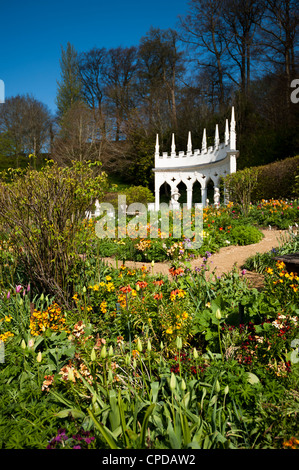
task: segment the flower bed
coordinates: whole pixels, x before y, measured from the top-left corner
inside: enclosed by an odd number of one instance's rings
[[[265,286],[260,292],[249,287],[244,277],[235,271],[217,278],[209,270],[207,261],[211,251],[206,249],[201,267],[191,270],[187,260],[191,253],[179,258],[180,244],[169,276],[153,275],[152,268],[131,269],[123,265],[119,256],[119,267],[113,268],[101,262],[98,256],[99,245],[93,235],[93,223],[85,223],[85,235],[79,238],[84,254],[70,302],[58,302],[55,296],[31,286],[26,275],[6,262],[13,256],[7,244],[2,246],[1,257],[3,262],[0,303],[0,332],[4,353],[0,366],[0,448],[19,448],[174,449],[217,449],[298,448],[298,431],[295,417],[298,409],[299,343],[298,274],[286,272],[283,263],[265,260]],[[240,227],[247,224],[236,207],[231,205],[224,209],[208,209],[205,213],[205,229],[214,240],[224,232],[226,238],[234,227]],[[290,252],[298,242],[296,234],[286,246]],[[261,209],[253,207],[248,216],[252,214]],[[150,252],[148,244],[144,252]]]

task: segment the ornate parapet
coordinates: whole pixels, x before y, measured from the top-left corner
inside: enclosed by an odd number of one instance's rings
[[[206,193],[207,183],[210,179],[214,185],[214,189],[217,188],[215,200],[219,202],[219,190],[218,186],[221,176],[236,172],[237,167],[236,160],[239,153],[236,149],[236,127],[234,110],[233,106],[231,116],[230,127],[227,119],[224,134],[224,142],[220,142],[218,125],[216,125],[214,141],[214,146],[207,147],[207,142],[206,129],[204,129],[201,149],[192,149],[191,133],[189,131],[186,151],[176,151],[175,140],[174,133],[172,137],[171,153],[165,152],[160,153],[159,139],[158,134],[156,138],[155,157],[155,167],[153,170],[155,174],[155,206],[157,211],[159,206],[159,194],[161,185],[166,182],[170,185],[172,195],[178,191],[177,186],[181,181],[186,185],[187,195],[187,206],[192,207],[192,190],[195,180],[200,182],[202,190],[202,204],[206,205]]]

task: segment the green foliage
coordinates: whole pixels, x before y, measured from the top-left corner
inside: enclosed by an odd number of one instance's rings
[[[288,158],[262,166],[256,168],[258,171],[258,175],[256,187],[252,190],[252,201],[258,201],[262,199],[270,200],[271,199],[291,199],[298,196],[298,186],[296,176],[298,175],[299,161],[299,156]]]
[[[132,268],[117,265],[116,269],[100,262],[98,254],[102,241],[94,238],[94,222],[89,220],[80,225],[80,235],[74,243],[78,250],[84,248],[84,260],[74,268],[76,287],[70,306],[59,308],[56,295],[36,295],[22,284],[14,288],[3,281],[0,296],[0,335],[5,347],[5,362],[0,363],[0,448],[36,448],[157,449],[231,449],[283,448],[298,435],[295,422],[299,402],[298,389],[299,366],[298,351],[298,307],[296,301],[299,278],[274,265],[266,274],[265,288],[260,291],[250,288],[245,277],[235,270],[220,277],[209,271],[209,252],[205,253],[201,266],[195,269],[182,259],[171,268],[168,276],[154,276],[150,267]],[[242,228],[239,207],[231,205],[224,211],[220,208],[207,211],[206,228],[229,237],[233,228]],[[14,253],[9,251],[10,241],[8,237],[2,241],[2,260],[9,262]],[[280,249],[295,249],[297,241],[295,235],[291,242],[282,238]],[[58,329],[60,319],[63,319],[63,330]],[[280,279],[284,281],[277,288],[275,282]],[[4,270],[2,276],[8,276],[9,271]]]
[[[259,169],[255,168],[246,168],[246,169],[238,171],[229,175],[224,178],[226,188],[228,192],[230,200],[237,203],[241,204],[245,216],[249,215],[248,214],[249,208],[253,191],[257,185],[257,181]]]
[[[77,247],[80,239],[80,230],[86,210],[90,209],[95,199],[102,196],[106,180],[106,176],[103,172],[97,171],[95,164],[83,163],[75,163],[70,167],[61,168],[49,162],[40,172],[27,168],[23,173],[10,171],[12,182],[1,184],[0,189],[0,219],[2,226],[7,228],[15,259],[25,267],[27,277],[36,288],[46,289],[50,294],[54,293],[66,302],[72,293],[76,266],[81,263]]]
[[[126,197],[127,204],[136,203],[146,204],[150,202],[154,202],[155,198],[151,191],[146,187],[140,186],[131,186],[127,189],[126,189],[124,193]]]
[[[237,225],[231,229],[230,236],[231,240],[234,245],[247,245],[257,243],[263,238],[263,235],[261,231],[257,228],[251,225]]]
[[[58,90],[56,99],[59,116],[63,117],[73,104],[82,100],[82,86],[79,75],[78,55],[73,45],[72,46],[68,41],[66,49],[61,48],[61,58],[60,62],[61,70],[61,80],[58,84]]]

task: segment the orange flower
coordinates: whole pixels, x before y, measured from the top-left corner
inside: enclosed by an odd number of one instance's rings
[[[154,295],[154,299],[158,300],[161,299],[162,299],[163,295],[161,292],[160,294],[156,294]]]
[[[132,291],[132,289],[130,285],[122,287],[120,287],[122,288],[118,289],[124,293],[127,293],[131,291]]]
[[[180,275],[184,273],[184,269],[182,268],[175,268],[173,267],[169,269],[169,271],[172,276],[176,276]]]
[[[147,287],[148,283],[144,281],[139,281],[135,284],[137,285],[142,289],[146,287]]]

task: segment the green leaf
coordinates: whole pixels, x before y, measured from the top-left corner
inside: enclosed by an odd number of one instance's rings
[[[144,448],[146,436],[147,427],[150,416],[152,413],[156,405],[155,404],[151,404],[147,409],[147,410],[144,417],[141,430],[141,437],[140,442],[141,448]]]
[[[82,418],[80,419],[84,419],[85,417],[85,413],[80,410],[72,408],[68,408],[70,409],[61,410],[60,412],[56,413],[55,414],[56,417],[61,418],[66,418],[70,415],[75,419]]]
[[[100,424],[95,417],[92,411],[90,410],[88,410],[88,412],[91,418],[95,425],[95,426],[100,432],[108,444],[111,449],[119,449],[115,440],[111,433],[107,427]]]
[[[250,372],[245,373],[247,374],[247,379],[250,384],[255,384],[260,382],[259,378],[254,374]]]

